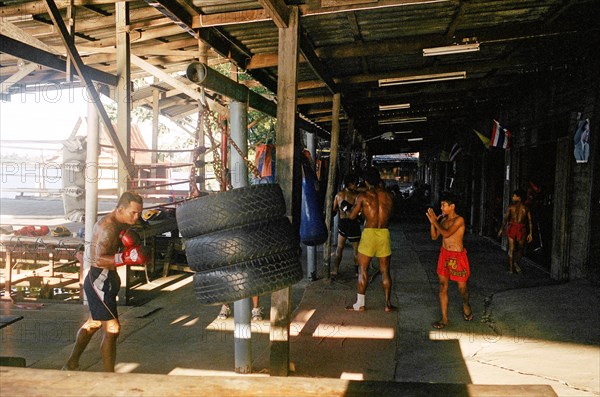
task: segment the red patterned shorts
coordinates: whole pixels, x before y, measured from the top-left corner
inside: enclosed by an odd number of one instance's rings
[[[441,246],[437,269],[437,274],[448,278],[451,280],[459,282],[466,282],[470,275],[470,268],[466,248],[459,252],[450,251],[442,247]]]

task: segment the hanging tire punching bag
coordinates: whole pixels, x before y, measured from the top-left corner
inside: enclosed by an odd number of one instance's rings
[[[302,164],[303,177],[302,182],[302,200],[301,209],[300,238],[302,243],[308,246],[314,246],[322,244],[327,240],[328,232],[324,219],[323,211],[321,207],[318,192],[318,181],[315,172],[307,161],[303,161]]]

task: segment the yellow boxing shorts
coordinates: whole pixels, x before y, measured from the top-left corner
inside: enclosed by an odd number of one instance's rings
[[[365,228],[362,233],[358,249],[358,252],[369,257],[386,257],[391,255],[391,242],[389,229],[385,228]]]

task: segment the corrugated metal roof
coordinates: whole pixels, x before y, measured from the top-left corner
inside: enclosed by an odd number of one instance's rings
[[[300,12],[300,29],[307,48],[321,64],[315,65],[302,60],[298,69],[300,112],[326,129],[330,129],[331,90],[341,92],[344,120],[354,119],[354,127],[366,140],[390,129],[377,124],[378,119],[393,117],[428,116],[428,122],[413,126],[417,135],[435,138],[440,126],[451,120],[455,123],[487,113],[495,107],[501,108],[525,79],[541,79],[574,71],[598,60],[600,2],[587,0],[481,0],[459,1],[385,0],[310,0],[290,1],[276,0],[252,1],[216,0],[157,0],[158,9],[141,0],[128,1],[130,8],[130,32],[132,52],[167,72],[182,72],[189,63],[198,57],[198,43],[193,31],[211,47],[209,62],[218,62],[225,56],[241,68],[253,67],[247,71],[267,88],[276,91],[277,75],[278,28],[261,4],[269,4],[275,8],[297,6]],[[115,74],[115,4],[109,0],[75,0],[75,44],[86,65],[103,72]],[[3,39],[19,31],[31,42],[43,43],[45,51],[58,53],[63,60],[66,52],[42,1],[6,0],[0,6]],[[464,71],[466,80],[384,87],[379,87],[378,79],[385,78]],[[3,40],[0,56],[0,81],[5,82],[27,63],[13,56],[16,44]],[[466,42],[481,44],[478,52],[430,57],[423,57],[423,48],[460,44]],[[64,74],[46,66],[30,73],[17,84],[58,84],[64,82]],[[182,93],[179,98],[163,102],[163,113],[175,117],[189,112],[193,102],[186,101]],[[394,146],[418,150],[420,144],[385,142],[379,144],[374,140],[368,143],[375,152],[394,150]],[[411,109],[379,112],[379,104],[411,103]],[[330,88],[320,79],[329,75],[336,86]],[[131,66],[134,77],[148,75],[135,66]],[[67,2],[63,0],[57,3],[64,16]],[[342,121],[342,132],[348,124]]]

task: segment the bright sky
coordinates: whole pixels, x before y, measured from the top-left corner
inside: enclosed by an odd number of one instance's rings
[[[0,139],[5,140],[62,140],[68,138],[79,117],[85,119],[87,112],[87,100],[82,89],[50,90],[41,89],[36,92],[12,95],[10,102],[0,101]]]

